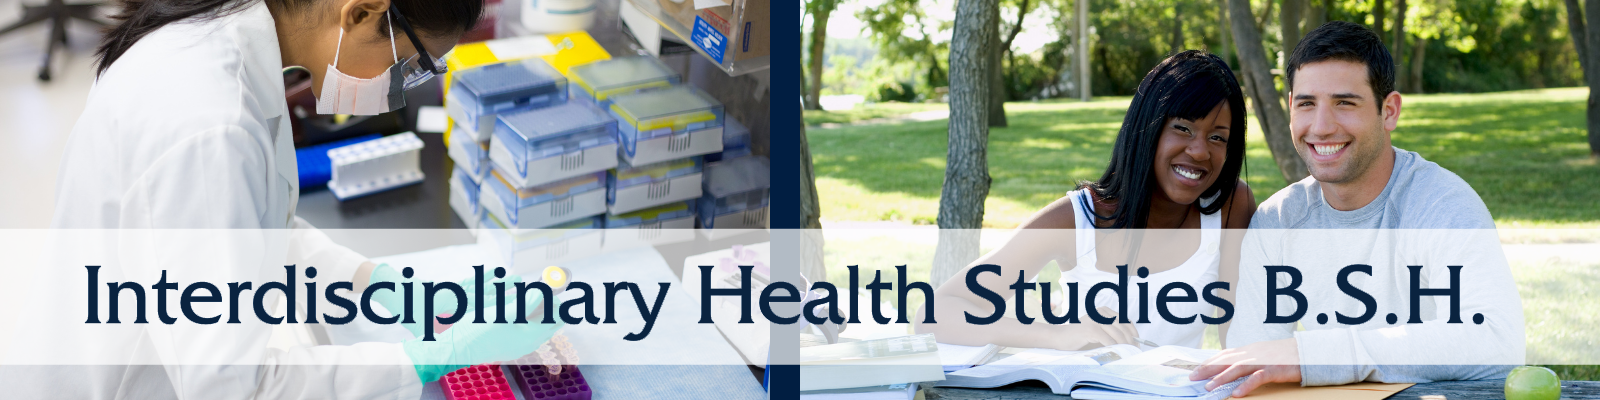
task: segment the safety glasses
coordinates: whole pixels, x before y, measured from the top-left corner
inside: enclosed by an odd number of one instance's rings
[[[404,77],[404,90],[410,90],[429,80],[435,75],[442,75],[448,71],[446,64],[440,59],[432,57],[424,47],[418,36],[411,27],[403,15],[399,13],[395,5],[391,3],[389,13],[394,16],[394,20],[397,26],[403,30],[418,53],[408,58],[402,65],[402,73]]]

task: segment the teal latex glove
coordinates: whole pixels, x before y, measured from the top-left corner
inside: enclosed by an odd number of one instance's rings
[[[554,324],[541,324],[539,318],[528,318],[526,323],[458,323],[444,333],[435,335],[435,341],[423,341],[419,338],[402,342],[402,348],[411,359],[419,379],[424,383],[436,381],[446,374],[464,367],[492,362],[510,361],[535,351],[566,325],[558,317]],[[486,315],[496,315],[494,308],[485,308]],[[542,295],[536,292],[532,295],[536,299],[542,299]],[[541,304],[536,301],[529,304]]]
[[[374,268],[368,282],[369,285],[385,282],[395,283],[395,291],[379,290],[374,292],[372,299],[395,315],[402,317],[400,325],[417,337],[423,336],[424,324],[430,316],[424,316],[426,292],[422,282],[412,278],[406,278],[398,271],[386,264],[381,264]],[[518,282],[523,282],[520,275],[508,275],[503,278],[496,278],[486,270],[486,282],[485,301],[494,301],[495,297],[493,282],[507,282],[506,286],[509,290]],[[448,291],[440,291],[433,300],[435,313],[449,313],[455,310],[458,304],[456,298]],[[472,312],[475,294],[476,278],[470,277],[457,283],[463,288],[467,302],[464,308],[468,314]],[[404,308],[405,297],[402,283],[412,282],[412,323],[405,323]],[[485,316],[495,315],[487,312],[493,304],[487,304]],[[462,320],[470,323],[470,317]]]

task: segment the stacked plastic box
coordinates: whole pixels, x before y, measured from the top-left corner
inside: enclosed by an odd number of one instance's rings
[[[612,96],[608,111],[618,119],[619,167],[611,172],[608,190],[607,228],[637,229],[608,234],[608,240],[634,241],[646,244],[659,244],[693,239],[688,229],[693,227],[694,216],[705,211],[697,204],[680,206],[675,205],[702,197],[704,155],[723,151],[723,109],[721,104],[703,92],[688,86],[669,87]],[[680,239],[679,232],[689,235]]]
[[[467,69],[453,74],[445,105],[446,112],[454,123],[447,153],[454,162],[456,171],[451,182],[451,206],[469,228],[476,228],[484,216],[484,209],[478,202],[483,197],[480,192],[490,174],[490,149],[499,115],[522,112],[565,103],[567,98],[566,79],[541,59],[529,58]]]
[[[687,86],[677,86],[671,88],[646,91],[612,97],[608,110],[618,119],[618,133],[622,149],[619,154],[629,164],[642,165],[723,151],[723,105],[700,90]]]
[[[599,251],[606,203],[607,171],[617,165],[616,153],[615,120],[594,105],[582,102],[569,102],[549,107],[498,115],[490,150],[491,177],[485,179],[482,190],[486,224],[497,240],[506,262],[514,267],[558,262]]]
[[[631,94],[636,92],[671,87],[679,83],[679,76],[656,58],[641,56],[606,60],[573,67],[570,72],[571,83],[569,87],[572,99],[589,101],[603,108],[608,107],[613,96]]]
[[[770,183],[770,164],[764,156],[743,156],[708,164],[705,168],[704,195],[699,201],[701,227],[708,236],[717,237],[717,229],[759,229],[767,227]]]
[[[701,91],[681,84],[678,75],[657,59],[650,57],[630,57],[601,61],[573,67],[569,72],[571,100],[591,103],[603,108],[617,120],[618,167],[608,172],[605,247],[610,248],[660,244],[691,240],[699,206],[697,202],[703,191],[701,187],[703,156],[722,152],[722,105]]]

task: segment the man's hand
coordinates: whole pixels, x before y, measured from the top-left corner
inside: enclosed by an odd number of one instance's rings
[[[1233,390],[1233,397],[1244,397],[1250,392],[1263,385],[1276,382],[1300,382],[1301,376],[1296,339],[1291,338],[1272,341],[1260,342],[1237,348],[1225,350],[1207,360],[1190,375],[1191,380],[1213,379],[1205,386],[1208,391],[1243,377],[1249,378]]]

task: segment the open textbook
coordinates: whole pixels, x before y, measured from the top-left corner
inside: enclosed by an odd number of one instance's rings
[[[1022,381],[1035,380],[1045,383],[1056,394],[1069,394],[1075,399],[1102,400],[1191,398],[1196,399],[1222,399],[1229,395],[1238,382],[1226,384],[1210,391],[1205,390],[1206,381],[1189,381],[1189,375],[1205,359],[1217,353],[1213,350],[1200,350],[1176,346],[1165,346],[1146,351],[1130,345],[1115,345],[1088,351],[1073,352],[1044,349],[1028,350],[985,365],[949,373],[937,386],[951,387],[992,388]]]

